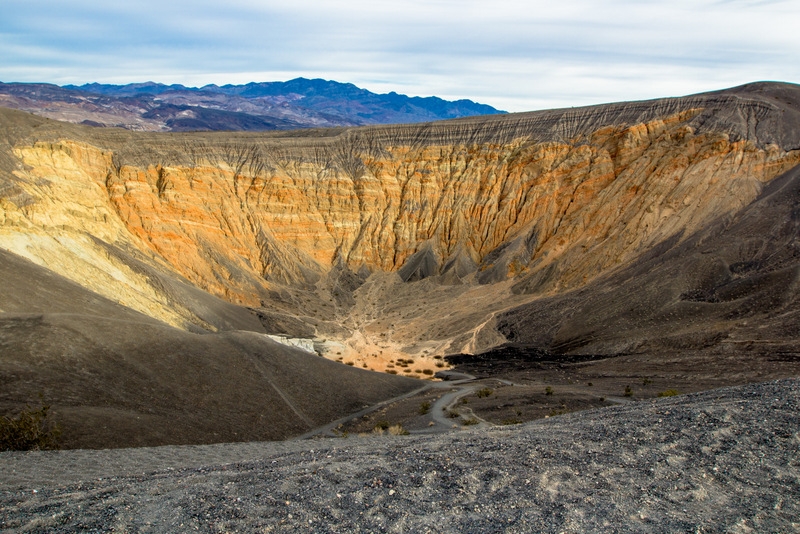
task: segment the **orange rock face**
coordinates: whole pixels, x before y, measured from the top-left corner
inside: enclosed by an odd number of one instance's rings
[[[486,269],[500,270],[493,281],[566,261],[562,277],[552,288],[570,286],[590,278],[673,234],[693,231],[708,220],[737,210],[754,199],[763,183],[800,162],[800,153],[731,140],[719,133],[694,134],[684,123],[691,112],[644,124],[606,128],[569,142],[537,143],[521,139],[505,144],[410,146],[387,146],[381,158],[360,155],[365,166],[357,176],[303,161],[251,175],[215,160],[193,167],[122,167],[117,171],[106,168],[108,197],[128,230],[180,272],[204,288],[238,302],[252,303],[253,288],[233,274],[239,270],[255,273],[270,281],[291,285],[311,281],[339,259],[355,270],[364,265],[373,270],[395,271],[426,244],[442,263],[458,252]],[[524,239],[525,245],[497,254],[499,247]]]
[[[376,127],[317,137],[253,135],[154,135],[82,133],[80,138],[19,143],[13,150],[18,165],[12,172],[26,202],[0,201],[0,245],[48,266],[69,265],[64,274],[103,294],[176,325],[193,318],[173,307],[152,281],[133,268],[115,262],[93,239],[131,250],[185,277],[193,284],[231,302],[258,307],[286,288],[313,291],[319,301],[283,298],[287,310],[344,324],[339,340],[356,331],[379,350],[385,332],[399,355],[420,341],[419,327],[399,324],[414,316],[430,338],[454,349],[472,350],[503,340],[480,331],[497,311],[516,302],[507,280],[521,280],[513,294],[545,295],[574,288],[632,259],[664,240],[686,236],[717,218],[733,214],[754,200],[766,182],[800,163],[800,151],[750,132],[769,119],[761,102],[738,108],[744,122],[725,126],[720,118],[733,115],[706,111],[701,99],[644,104],[404,127]],[[429,277],[444,285],[465,284],[475,290],[426,289],[483,304],[479,312],[465,304],[460,316],[444,304],[429,316],[417,308],[391,309],[392,292],[407,291],[386,278],[374,292],[323,286],[331,269],[345,266],[354,272],[398,272],[404,281]],[[349,293],[360,305],[331,304],[340,293]],[[369,311],[378,293],[382,301],[381,312]],[[395,329],[381,315],[398,320]],[[479,286],[499,284],[485,293]]]

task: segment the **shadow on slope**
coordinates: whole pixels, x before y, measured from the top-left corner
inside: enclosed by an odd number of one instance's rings
[[[301,433],[369,405],[416,388],[419,381],[354,369],[273,342],[259,333],[243,331],[198,334],[178,330],[90,292],[56,274],[9,253],[0,251],[0,275],[5,282],[0,289],[0,412],[13,412],[38,399],[40,392],[52,407],[52,414],[62,428],[64,448],[102,448],[283,439]]]
[[[543,299],[507,312],[498,318],[498,329],[513,344],[532,347],[563,355],[598,354],[755,349],[784,354],[795,359],[800,358],[797,334],[800,330],[800,167],[796,167],[770,183],[757,200],[734,216],[711,224],[704,230],[682,240],[677,235],[652,249],[631,264],[576,291]],[[523,279],[514,289],[525,293],[531,285]]]

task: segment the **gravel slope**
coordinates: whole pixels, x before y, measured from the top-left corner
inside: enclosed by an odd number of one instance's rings
[[[99,451],[72,451],[0,454],[0,529],[11,532],[121,531],[164,532],[187,531],[408,532],[799,532],[800,520],[800,379],[789,379],[566,415],[521,426],[459,432],[433,437],[373,437],[307,441]]]

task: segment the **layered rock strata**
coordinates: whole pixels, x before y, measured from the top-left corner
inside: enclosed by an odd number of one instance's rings
[[[770,180],[800,163],[800,92],[795,85],[756,84],[728,91],[684,98],[404,126],[276,134],[139,135],[59,126],[33,118],[25,126],[6,129],[9,147],[0,212],[0,245],[137,310],[175,325],[204,325],[191,310],[171,305],[149,276],[109,252],[109,245],[128,252],[154,268],[165,268],[194,285],[236,304],[293,312],[320,333],[344,340],[357,331],[376,351],[423,353],[418,337],[382,322],[370,305],[385,310],[400,293],[414,295],[408,284],[430,278],[438,291],[462,300],[448,316],[427,319],[410,304],[401,305],[396,318],[423,322],[426,337],[441,341],[427,351],[474,350],[503,341],[497,333],[479,341],[479,331],[502,309],[534,298],[575,289],[630,261],[663,241],[693,234],[717,218],[731,216],[752,202]],[[398,272],[398,278],[365,280],[382,272]],[[5,110],[2,121],[16,124],[22,120]],[[469,301],[483,303],[476,314]]]

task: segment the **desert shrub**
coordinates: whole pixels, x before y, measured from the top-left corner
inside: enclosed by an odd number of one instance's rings
[[[479,422],[476,418],[472,417],[471,417],[467,419],[463,421],[462,420],[462,425],[469,426],[478,424]]]
[[[505,419],[501,421],[502,426],[503,425],[515,425],[520,424],[523,422],[519,419],[515,418],[511,418],[509,419]]]
[[[493,390],[491,388],[485,387],[476,392],[477,397],[482,398],[488,397],[493,394]]]
[[[387,369],[385,372],[389,374],[397,375],[399,373],[396,370],[392,369]]]
[[[403,435],[407,435],[410,433],[401,426],[403,425],[398,424],[392,426],[388,428],[388,432],[392,435],[397,436]]]
[[[441,362],[436,362],[435,365],[437,368],[441,368],[445,367],[445,364]]]
[[[632,397],[633,393],[633,391],[631,387],[630,386],[626,386],[624,392],[624,396],[627,397]]]
[[[674,389],[668,389],[659,393],[658,392],[658,397],[669,397],[673,396],[680,395],[680,392]]]
[[[642,383],[644,386],[648,385],[652,383],[652,380],[649,378],[646,377],[642,379]]]
[[[424,369],[422,372],[423,374],[428,375],[428,376],[433,375],[433,371],[429,369]]]
[[[553,389],[551,386],[547,386],[545,389],[545,395],[553,395]]]
[[[446,414],[448,418],[454,419],[460,417],[460,414],[457,412],[453,410],[448,410]]]
[[[11,451],[57,449],[61,431],[58,425],[47,419],[50,406],[44,404],[38,408],[27,407],[15,417],[7,416],[0,417],[0,451]]]
[[[374,428],[376,429],[387,430],[390,426],[387,420],[381,420],[376,423],[376,424]]]
[[[344,363],[347,365],[350,366],[354,366],[354,362],[349,361]]]
[[[590,388],[591,386],[592,388],[593,384],[592,382],[588,382],[587,384]]]
[[[426,401],[421,404],[419,410],[419,414],[422,415],[429,413],[431,407],[431,403]]]

